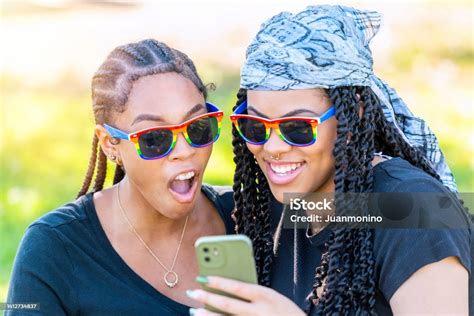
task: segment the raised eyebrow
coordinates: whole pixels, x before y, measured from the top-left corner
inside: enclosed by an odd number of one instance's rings
[[[164,120],[161,116],[153,114],[148,113],[144,113],[137,116],[134,120],[131,125],[133,126],[134,124],[139,122],[142,121],[147,121],[164,122]],[[184,118],[184,119],[188,118],[195,113],[205,108],[203,104],[197,104],[187,112]]]
[[[185,118],[185,119],[190,118],[190,116],[203,109],[207,109],[206,108],[203,104],[198,103],[200,104],[197,104],[186,113]]]
[[[264,118],[269,119],[269,117],[255,109],[254,107],[250,106],[247,107],[247,112],[250,111],[252,111],[259,116]]]
[[[296,109],[283,115],[282,117],[288,117],[295,116],[302,113],[310,113],[314,115],[315,116],[320,116],[320,114],[315,112],[311,110],[305,109]],[[269,117],[255,109],[255,108],[251,106],[247,106],[247,111],[251,110],[252,111],[259,116],[268,119]]]
[[[315,116],[319,116],[321,115],[311,110],[305,109],[297,109],[295,110],[290,112],[284,115],[283,117],[288,117],[295,116],[302,113],[310,113]]]
[[[142,121],[151,121],[162,122],[164,121],[162,117],[160,116],[148,113],[144,113],[137,116],[133,121],[131,125],[133,126],[135,124]]]

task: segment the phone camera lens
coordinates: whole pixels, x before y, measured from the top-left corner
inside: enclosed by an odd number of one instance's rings
[[[208,251],[209,253],[209,248],[205,247],[204,246],[203,251],[207,253]]]
[[[207,262],[211,261],[210,260],[210,257],[206,257],[203,259]]]

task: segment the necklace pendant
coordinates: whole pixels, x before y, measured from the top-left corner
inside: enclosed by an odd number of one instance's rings
[[[178,275],[173,271],[169,271],[165,273],[164,277],[164,281],[166,285],[170,288],[172,288],[176,286],[178,282]]]

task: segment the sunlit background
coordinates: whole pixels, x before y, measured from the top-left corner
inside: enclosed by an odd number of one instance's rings
[[[1,2],[0,53],[0,119],[0,302],[5,301],[9,278],[16,249],[27,225],[44,213],[74,198],[80,187],[87,167],[94,124],[90,99],[90,78],[114,46],[149,38],[156,38],[188,54],[195,62],[204,81],[215,83],[217,88],[209,97],[229,114],[239,85],[239,68],[243,61],[245,48],[264,20],[281,11],[296,11],[321,1],[243,1],[164,1],[24,0]],[[380,11],[384,16],[384,24],[372,43],[376,72],[396,89],[416,114],[425,118],[437,136],[461,192],[474,192],[474,152],[473,111],[474,90],[473,9],[471,1],[394,1],[358,2],[342,1],[337,3]],[[221,140],[216,144],[205,178],[207,182],[215,184],[231,184],[233,168],[230,135],[230,122],[225,120]]]

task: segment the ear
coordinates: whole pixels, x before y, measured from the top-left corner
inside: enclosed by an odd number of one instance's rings
[[[110,158],[112,157],[116,157],[116,159],[111,159],[115,161],[113,162],[120,161],[120,153],[116,145],[118,145],[120,141],[120,140],[117,139],[110,136],[110,135],[107,131],[102,125],[98,124],[95,127],[95,135],[97,136],[101,149],[104,153],[104,154]]]

